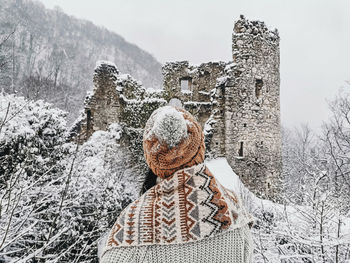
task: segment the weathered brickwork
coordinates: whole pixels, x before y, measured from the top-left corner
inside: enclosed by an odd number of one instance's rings
[[[84,116],[77,126],[80,141],[84,141],[88,139],[92,133],[98,130],[107,130],[107,127],[112,123],[118,122],[126,127],[141,130],[152,112],[159,107],[164,105],[168,102],[162,98],[162,93],[149,92],[137,81],[127,74],[120,74],[117,68],[113,63],[101,61],[97,65],[94,74],[94,89],[92,93],[87,96],[85,101]]]
[[[183,107],[195,115],[205,131],[207,156],[211,158],[225,156],[233,169],[247,186],[259,196],[272,199],[278,196],[280,186],[281,166],[280,100],[279,57],[279,37],[277,31],[270,31],[263,22],[247,20],[243,16],[235,23],[232,39],[232,62],[214,62],[204,63],[198,66],[190,65],[187,61],[166,63],[162,68],[164,79],[162,91],[145,90],[141,84],[128,75],[120,75],[116,67],[111,63],[101,63],[95,68],[94,81],[95,88],[92,95],[87,97],[85,105],[85,115],[79,125],[80,129],[79,136],[80,140],[87,140],[92,133],[97,130],[105,130],[110,123],[117,122],[124,125],[128,135],[124,140],[126,146],[133,147],[142,156],[142,145],[141,140],[143,128],[146,121],[154,109],[164,105],[175,98],[181,101]]]
[[[177,98],[182,101],[184,108],[196,116],[203,128],[211,113],[211,91],[215,88],[217,79],[222,76],[223,76],[226,63],[222,62],[214,62],[204,63],[198,66],[189,65],[187,61],[175,62],[167,63],[163,66],[162,71],[164,78],[163,84],[164,90],[164,98],[168,101],[173,98]],[[181,87],[182,85],[187,87]]]

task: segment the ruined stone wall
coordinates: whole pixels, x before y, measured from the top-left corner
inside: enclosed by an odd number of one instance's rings
[[[119,73],[114,64],[110,63],[104,63],[98,65],[95,70],[93,79],[94,83],[94,91],[86,97],[85,102],[84,115],[79,125],[79,140],[85,140],[90,137],[93,132],[99,130],[106,130],[110,123],[119,122],[120,110],[120,106],[119,95],[114,87]]]
[[[144,125],[154,110],[166,104],[166,100],[162,98],[162,92],[147,92],[140,82],[137,81],[128,74],[120,74],[117,68],[113,63],[104,61],[98,63],[95,69],[94,76],[94,89],[91,95],[87,96],[85,103],[84,113],[81,120],[77,125],[77,130],[79,130],[78,141],[81,142],[88,140],[92,133],[98,130],[107,130],[109,125],[113,123],[119,123],[123,129],[123,136],[120,140],[124,148],[133,154],[133,159],[129,161],[136,164],[143,161],[142,137]]]
[[[225,69],[230,77],[226,83],[225,115],[226,125],[226,156],[230,164],[248,187],[260,196],[270,198],[276,196],[280,186],[279,180],[281,173],[281,144],[280,121],[280,106],[279,41],[278,31],[270,31],[263,22],[255,21],[249,21],[242,17],[236,23],[234,27],[232,48],[233,56],[233,63]]]
[[[168,101],[173,98],[177,98],[182,101],[184,108],[197,117],[197,119],[203,128],[211,113],[211,91],[216,87],[216,80],[224,74],[225,62],[214,62],[204,63],[198,66],[190,65],[187,60],[182,62],[175,62],[167,63],[163,66],[162,70],[164,78],[163,86],[164,88],[164,98]],[[181,81],[188,81],[188,91],[181,88]]]
[[[222,156],[226,157],[233,170],[239,175],[246,186],[259,196],[272,199],[277,196],[280,188],[281,164],[280,106],[279,99],[279,37],[277,31],[271,31],[260,21],[249,21],[242,17],[235,23],[232,41],[233,61],[227,63],[223,62],[214,62],[204,63],[198,66],[190,65],[187,61],[166,63],[162,68],[164,79],[164,89],[160,91],[145,90],[142,85],[129,75],[121,75],[112,63],[100,63],[96,68],[94,76],[95,88],[92,95],[87,98],[85,108],[85,114],[80,124],[80,137],[86,141],[95,130],[106,130],[109,124],[117,122],[123,125],[126,137],[121,139],[126,149],[133,149],[136,163],[143,160],[142,141],[142,136],[144,125],[152,112],[175,98],[181,101],[185,109],[192,113],[202,125],[205,135],[206,155],[213,158]]]
[[[206,156],[210,158],[224,157],[226,156],[225,127],[225,83],[227,78],[225,75],[224,77],[220,77],[216,80],[216,84],[215,88],[211,92],[211,112],[210,116],[206,122],[204,126],[204,130],[206,147]]]

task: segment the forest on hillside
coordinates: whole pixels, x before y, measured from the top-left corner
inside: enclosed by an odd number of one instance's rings
[[[161,65],[153,56],[133,44],[127,42],[119,35],[104,28],[99,27],[88,21],[74,18],[63,13],[58,7],[53,10],[46,9],[41,3],[28,0],[0,0],[0,90],[9,93],[20,95],[26,98],[35,100],[42,99],[68,112],[68,123],[74,122],[82,108],[86,92],[93,88],[92,76],[96,61],[101,60],[107,60],[114,61],[122,72],[130,74],[143,83],[145,87],[160,88],[162,84]]]

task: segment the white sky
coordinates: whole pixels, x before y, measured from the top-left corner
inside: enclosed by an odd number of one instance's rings
[[[339,88],[345,86],[345,81],[350,79],[350,1],[345,0],[205,0],[59,0],[39,0],[49,7],[60,6],[65,12],[78,18],[83,18],[105,27],[121,35],[128,41],[135,44],[154,55],[161,62],[180,60],[188,60],[192,63],[197,64],[203,62],[222,60],[227,61],[231,60],[231,36],[234,22],[242,13],[249,19],[258,19],[266,22],[267,26],[278,28],[281,38],[280,46],[281,50],[281,110],[282,124],[291,127],[296,126],[301,123],[310,123],[311,127],[317,129],[327,117],[329,113],[326,100],[332,99],[337,93]]]

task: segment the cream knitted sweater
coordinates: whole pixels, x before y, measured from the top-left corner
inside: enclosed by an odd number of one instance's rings
[[[248,263],[252,262],[252,238],[248,225],[237,229],[220,234],[211,238],[201,240],[201,241],[184,244],[179,244],[162,246],[160,245],[133,247],[119,247],[111,249],[104,254],[100,262],[103,263],[153,263],[157,262],[162,263],[224,263]]]

